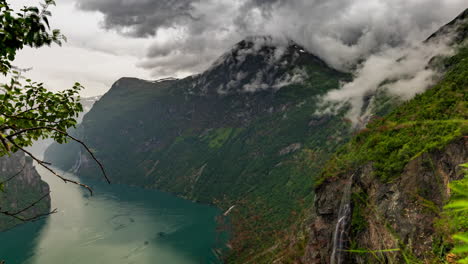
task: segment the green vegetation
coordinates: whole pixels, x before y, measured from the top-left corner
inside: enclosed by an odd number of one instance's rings
[[[352,193],[352,197],[351,198],[354,205],[353,212],[351,220],[351,230],[352,234],[351,235],[352,237],[366,228],[368,224],[366,219],[364,215],[365,211],[365,209],[368,205],[367,199],[367,195],[363,192],[359,192],[361,193]],[[353,249],[352,245],[350,249]]]
[[[23,80],[20,70],[14,68],[12,64],[17,52],[27,46],[36,48],[54,43],[60,44],[64,38],[57,29],[50,32],[48,18],[50,14],[46,7],[55,3],[51,0],[47,0],[42,9],[35,7],[24,7],[21,12],[15,13],[9,6],[6,0],[0,0],[0,72],[11,79],[8,83],[0,85],[0,156],[12,153],[31,145],[36,140],[51,137],[61,143],[67,140],[66,130],[76,125],[76,117],[83,107],[79,103],[78,91],[82,88],[78,83],[71,89],[56,93],[48,91],[42,83],[37,83],[29,79]]]
[[[35,82],[22,76],[24,71],[13,66],[17,52],[25,47],[39,48],[45,45],[60,44],[65,38],[61,35],[59,30],[50,30],[48,18],[51,14],[47,7],[54,4],[54,0],[46,0],[41,8],[34,7],[24,7],[18,13],[11,9],[5,0],[0,0],[0,72],[8,81],[4,84],[0,84],[0,156],[3,167],[0,173],[0,230],[11,227],[21,222],[34,220],[41,216],[49,214],[50,204],[47,199],[48,193],[48,187],[46,183],[42,182],[32,166],[32,158],[42,166],[48,168],[48,164],[40,160],[25,149],[30,146],[37,140],[51,138],[60,143],[66,142],[69,136],[65,130],[76,125],[76,118],[82,110],[78,94],[82,86],[77,83],[70,89],[55,93],[47,90],[42,83]],[[29,156],[24,163],[24,154],[19,155],[18,151],[22,151]],[[76,182],[65,179],[63,181]]]
[[[59,143],[64,143],[71,139],[77,141],[67,133],[67,129],[75,127],[77,123],[76,119],[83,108],[80,102],[79,91],[83,88],[79,83],[75,83],[73,87],[59,92],[52,92],[46,89],[44,84],[26,78],[22,75],[29,70],[17,69],[13,64],[18,51],[26,47],[39,48],[47,45],[56,44],[60,45],[65,39],[58,29],[50,29],[49,22],[50,12],[47,7],[56,3],[52,0],[45,0],[40,8],[34,6],[24,7],[19,11],[12,10],[6,0],[0,0],[0,72],[8,82],[0,84],[0,156],[5,167],[0,174],[0,213],[2,217],[0,221],[0,229],[13,226],[20,222],[30,221],[49,214],[50,204],[48,200],[48,187],[46,183],[42,182],[32,166],[33,160],[65,182],[73,183],[86,188],[91,192],[90,188],[78,182],[67,179],[56,173],[50,168],[50,164],[39,159],[26,149],[38,140],[50,138]],[[27,162],[22,162],[23,156],[19,156],[17,152],[23,152],[27,157]],[[19,171],[9,171],[14,167]],[[85,143],[79,142],[86,148]],[[21,163],[25,166],[21,169]],[[26,165],[31,168],[25,169]]]
[[[369,123],[367,127],[358,133],[349,144],[342,148],[328,164],[322,178],[317,184],[319,184],[326,178],[350,171],[367,163],[372,163],[377,177],[385,181],[389,181],[401,174],[406,164],[423,153],[442,148],[456,139],[468,134],[468,95],[467,91],[468,83],[468,60],[468,48],[460,48],[456,56],[446,59],[446,64],[449,68],[441,81],[434,87],[428,91],[417,96],[412,100],[406,103],[384,118],[378,118]]]
[[[450,200],[444,208],[444,211],[442,215],[442,219],[438,222],[438,225],[444,227],[445,236],[453,235],[453,240],[446,238],[446,240],[451,242],[452,245],[445,245],[446,248],[450,248],[451,246],[455,245],[451,252],[456,255],[455,259],[460,263],[468,263],[468,163],[461,166],[463,166],[465,170],[465,178],[451,183],[450,186],[452,193]]]
[[[461,47],[453,57],[441,59],[445,69],[445,75],[434,87],[403,104],[386,116],[374,118],[366,127],[360,131],[328,161],[316,185],[333,182],[332,178],[347,175],[362,168],[366,165],[372,165],[372,175],[379,184],[397,182],[408,163],[426,153],[436,153],[443,150],[450,144],[468,135],[468,95],[467,91],[468,83],[468,47]],[[466,258],[464,251],[465,234],[457,234],[454,239],[459,239],[458,243],[450,237],[454,233],[467,231],[468,221],[466,211],[460,207],[458,211],[448,209],[463,205],[467,194],[466,179],[450,184],[455,193],[440,220],[436,221],[435,225],[437,230],[433,240],[433,253],[425,255],[426,260],[431,259],[432,263],[454,263],[455,255],[449,253],[455,243],[459,245],[452,252]],[[374,204],[367,201],[367,195],[357,186],[356,192],[352,196],[353,212],[351,224],[351,238],[358,237],[360,232],[366,232],[369,218],[380,222],[381,216]],[[439,216],[444,197],[434,197],[430,189],[416,189],[413,198],[427,217]],[[406,263],[423,263],[416,257],[411,244],[407,244],[399,237],[398,232],[385,219],[381,219],[384,229],[399,247],[397,255]],[[370,261],[377,261],[385,264],[392,252],[370,250],[361,247],[360,242],[352,240],[350,252]],[[422,162],[421,166],[427,167],[427,171],[435,171],[435,166],[430,159]],[[438,203],[423,197],[433,197]],[[442,182],[438,188],[446,188]]]
[[[234,129],[232,128],[219,128],[214,131],[207,136],[206,135],[206,140],[210,141],[209,142],[208,144],[210,148],[214,148],[218,149],[224,145],[234,131]]]
[[[46,0],[42,10],[36,7],[25,7],[19,12],[15,13],[15,11],[10,8],[6,0],[0,0],[0,26],[1,30],[0,37],[0,72],[5,75],[9,73],[13,67],[12,64],[16,56],[17,51],[22,49],[26,46],[37,48],[55,43],[60,45],[64,37],[61,35],[59,30],[50,30],[48,18],[51,14],[47,9],[48,6],[55,4],[53,0]]]

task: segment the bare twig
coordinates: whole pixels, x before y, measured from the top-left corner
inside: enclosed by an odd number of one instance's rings
[[[6,137],[10,142],[13,137],[14,137],[19,135],[30,131],[41,130],[50,130],[55,131],[66,136],[83,146],[93,159],[98,165],[106,180],[109,184],[111,183],[107,175],[103,166],[99,160],[97,159],[93,153],[85,143],[78,139],[70,135],[66,132],[55,128],[54,127],[42,126],[44,127],[39,127],[31,128],[20,130]]]
[[[49,167],[42,161],[37,158],[32,154],[23,148],[22,148],[13,141],[14,140],[8,139],[9,143],[10,142],[17,148],[25,153],[37,162],[41,166],[66,183],[72,183],[80,186],[87,189],[90,193],[92,195],[93,195],[93,191],[89,186],[76,181],[65,178],[57,173],[52,169]]]
[[[21,210],[14,213],[9,213],[11,217],[12,216],[16,216],[28,210],[33,207],[51,194],[50,193],[49,191],[48,193],[44,195],[39,199],[28,206],[22,209]]]
[[[35,216],[30,218],[26,218],[20,219],[21,221],[26,222],[33,222],[43,217],[48,216],[54,214],[58,212],[57,209],[55,209],[51,211],[50,212],[36,215]]]
[[[96,163],[97,163],[105,178],[108,183],[110,184],[111,182],[107,175],[103,166],[99,160],[97,159],[93,153],[85,143],[78,139],[72,136],[65,132],[56,129],[52,129],[54,130],[65,135],[81,145],[82,145],[91,156]]]
[[[57,208],[52,211],[47,213],[35,215],[34,217],[28,218],[24,218],[20,216],[19,215],[25,212],[35,206],[43,200],[50,195],[50,192],[41,197],[41,198],[37,200],[28,206],[24,208],[19,211],[15,212],[4,211],[0,211],[0,214],[15,218],[16,219],[25,222],[33,221],[45,216],[47,216],[57,212]]]
[[[0,186],[5,184],[7,183],[19,175],[23,172],[26,166],[26,163],[25,163],[20,171],[9,177],[9,178],[2,182],[0,182]]]
[[[7,143],[5,139],[1,134],[0,136],[0,140],[3,146],[7,152],[10,152],[10,147]]]

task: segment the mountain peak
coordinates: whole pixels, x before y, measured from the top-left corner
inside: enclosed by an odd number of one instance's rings
[[[244,63],[247,56],[250,55],[261,55],[265,57],[269,57],[273,56],[273,59],[279,60],[284,55],[286,51],[293,51],[290,49],[295,49],[298,51],[305,52],[305,50],[294,42],[290,40],[275,38],[268,36],[250,36],[234,45],[231,50],[227,52],[218,59],[213,64],[209,70],[218,66],[224,63],[231,63],[233,60],[237,63]]]
[[[308,52],[301,46],[290,40],[274,38],[270,36],[250,36],[234,45],[232,49],[224,54],[204,73],[199,75],[193,86],[192,92],[204,94],[218,94],[247,93],[270,90],[275,91],[285,86],[303,82],[307,76],[304,66],[313,63],[328,67],[323,61]]]

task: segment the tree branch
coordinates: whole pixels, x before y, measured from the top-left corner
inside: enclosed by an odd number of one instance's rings
[[[21,210],[14,213],[9,213],[11,217],[12,216],[16,216],[28,210],[33,207],[51,194],[50,193],[49,191],[48,193],[44,195],[39,199],[28,206],[22,209]]]
[[[35,206],[43,200],[50,195],[50,192],[41,197],[41,198],[37,200],[28,206],[24,208],[17,212],[12,213],[8,211],[0,211],[0,214],[6,215],[7,216],[12,217],[18,220],[25,222],[33,221],[39,218],[50,215],[57,212],[57,208],[52,211],[44,214],[40,214],[30,218],[25,218],[18,216],[22,213],[30,209]]]
[[[58,129],[52,129],[54,130],[65,135],[81,145],[82,145],[91,156],[96,163],[97,163],[105,178],[108,184],[112,183],[111,182],[107,175],[103,166],[99,160],[97,159],[93,153],[85,143],[78,139],[72,136],[65,132],[57,130]]]
[[[55,209],[51,211],[50,212],[36,215],[34,217],[28,218],[26,218],[18,219],[24,222],[33,222],[43,217],[48,216],[54,214],[58,212],[57,209]]]
[[[10,152],[11,151],[10,147],[7,143],[4,137],[2,136],[4,135],[0,135],[0,140],[3,146],[7,152]]]
[[[26,164],[24,164],[21,170],[4,181],[2,182],[0,182],[0,186],[1,186],[7,183],[17,176],[23,172],[26,166]]]
[[[42,161],[37,158],[32,154],[23,148],[22,148],[13,141],[14,140],[8,139],[9,143],[10,142],[17,148],[25,153],[37,162],[41,166],[66,183],[72,183],[80,186],[87,189],[90,193],[92,195],[93,195],[93,191],[89,186],[76,181],[65,178],[62,176],[58,174],[52,169],[49,167]]]
[[[2,114],[4,113],[0,114],[8,118],[20,120],[38,121],[41,122],[53,124],[59,124],[59,122],[55,121],[50,121],[42,119],[37,119],[24,117],[18,116],[35,109],[31,109],[27,111],[25,111],[16,115],[12,115]]]
[[[100,169],[104,176],[106,180],[109,184],[111,183],[103,166],[101,163],[95,156],[86,144],[80,140],[70,135],[66,132],[55,128],[53,127],[44,126],[42,127],[37,127],[20,130],[6,137],[10,142],[12,138],[24,133],[31,131],[40,130],[50,130],[55,131],[66,136],[83,146],[86,150],[91,156],[95,162],[99,165]]]

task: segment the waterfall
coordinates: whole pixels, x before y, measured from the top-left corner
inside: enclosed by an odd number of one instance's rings
[[[71,170],[72,173],[76,174],[80,168],[82,163],[82,157],[81,148],[79,152],[78,158],[73,166]]]
[[[348,183],[345,187],[341,201],[336,224],[333,236],[333,243],[332,252],[330,260],[330,264],[341,264],[345,263],[347,244],[347,239],[349,231],[349,226],[351,218],[352,213],[351,206],[351,193],[353,182],[353,176],[351,176]]]

